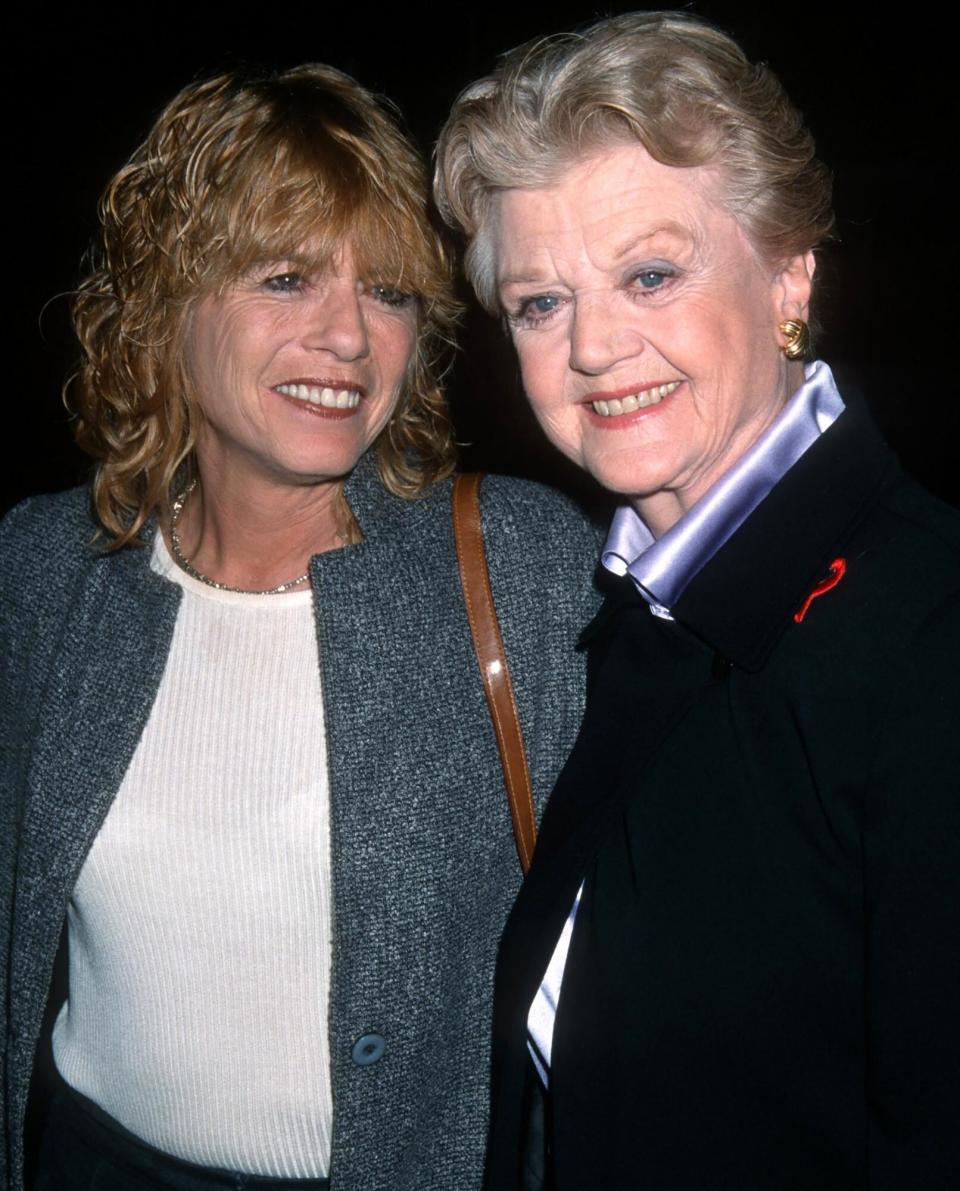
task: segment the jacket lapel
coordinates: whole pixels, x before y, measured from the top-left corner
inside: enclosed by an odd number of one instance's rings
[[[517,1153],[522,1144],[523,1114],[520,1107],[532,1068],[526,1056],[526,1016],[582,880],[589,877],[596,848],[619,811],[624,784],[621,775],[629,771],[632,786],[659,748],[662,739],[686,713],[693,700],[692,684],[683,678],[692,667],[709,675],[709,655],[701,644],[669,624],[657,621],[627,583],[610,598],[585,635],[597,668],[588,700],[583,729],[548,805],[532,866],[522,887],[504,937],[498,962],[494,1028],[494,1135],[489,1154]],[[492,1161],[488,1185],[498,1187],[504,1173]],[[633,683],[638,671],[648,676],[639,698]]]
[[[761,670],[813,589],[823,580],[833,559],[842,554],[852,529],[860,524],[865,509],[875,503],[882,488],[900,474],[898,466],[860,402],[852,399],[841,416],[800,458],[721,550],[706,564],[674,607],[674,616],[724,657],[748,673]]]

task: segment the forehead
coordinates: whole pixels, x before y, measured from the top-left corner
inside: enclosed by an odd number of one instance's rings
[[[603,150],[571,165],[556,182],[542,187],[505,190],[498,195],[496,212],[498,281],[502,284],[536,265],[540,259],[574,260],[584,256],[597,263],[616,260],[639,245],[666,252],[690,250],[734,223],[720,205],[720,179],[716,171],[707,167],[675,168],[656,161],[639,144]]]

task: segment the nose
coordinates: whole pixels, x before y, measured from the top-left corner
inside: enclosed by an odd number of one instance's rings
[[[369,350],[368,332],[359,288],[351,279],[335,278],[310,302],[305,314],[305,324],[302,337],[303,345],[310,350],[329,352],[341,360],[348,361],[360,359],[366,356]]]
[[[585,293],[578,295],[573,313],[570,337],[570,369],[589,375],[598,375],[611,371],[616,365],[641,353],[646,342],[637,323],[638,311],[623,308],[622,303],[627,300],[618,294]]]

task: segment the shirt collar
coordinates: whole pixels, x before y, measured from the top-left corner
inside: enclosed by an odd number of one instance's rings
[[[622,506],[615,515],[602,554],[603,566],[618,576],[629,576],[654,613],[665,617],[698,572],[715,555],[797,461],[845,409],[829,367],[819,360],[806,367],[804,382],[771,425],[746,452],[671,529],[657,540],[631,506]]]

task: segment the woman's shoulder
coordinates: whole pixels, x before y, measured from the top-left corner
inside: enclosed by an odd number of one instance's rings
[[[9,511],[0,521],[0,580],[5,596],[15,597],[19,591],[28,598],[37,590],[51,590],[71,581],[78,571],[93,562],[97,558],[96,527],[90,515],[89,489],[82,487],[66,491],[30,497]]]
[[[885,586],[896,600],[906,591],[915,605],[931,597],[935,603],[942,591],[960,582],[960,511],[926,489],[906,471],[878,425],[874,411],[861,393],[844,385],[845,413],[837,420],[838,437],[833,430],[823,436],[825,469],[831,493],[837,491],[852,511],[851,544],[863,572],[872,586]]]
[[[80,553],[87,553],[96,533],[96,527],[91,515],[90,490],[85,485],[63,491],[32,496],[10,509],[0,520],[0,541],[5,551],[15,545],[18,549],[30,548],[43,552],[61,552],[73,549]]]
[[[929,616],[945,605],[960,611],[960,511],[942,501],[900,471],[866,515],[850,545],[864,600],[878,629],[894,651],[897,645],[909,652],[913,632],[920,629]]]
[[[550,605],[558,616],[564,610],[584,622],[592,615],[597,596],[594,584],[602,531],[576,502],[559,492],[534,481],[488,473],[483,474],[479,494],[484,550],[498,607],[513,600],[526,605],[532,597]],[[413,524],[421,546],[433,559],[453,548],[452,487],[456,480],[448,478],[435,484],[415,502],[405,502],[405,540],[410,543]]]
[[[944,568],[944,574],[960,579],[960,510],[944,502],[907,476],[886,495],[881,507],[891,526],[890,538],[899,550],[923,557],[926,564]]]
[[[599,547],[601,531],[584,509],[568,496],[536,482],[507,476],[486,475],[481,486],[481,506],[485,537],[492,542],[523,550],[531,556],[545,554],[558,559],[582,559],[584,551],[593,551],[592,566],[596,564],[596,551]]]
[[[90,495],[88,487],[82,486],[59,492],[31,496],[9,510],[0,521],[0,541],[6,546],[15,542],[24,545],[30,544],[40,548],[45,544],[62,548],[71,540],[89,539],[95,531],[90,514]]]
[[[482,521],[487,558],[498,607],[507,612],[514,601],[519,609],[529,609],[532,603],[548,610],[550,617],[575,627],[574,636],[594,616],[599,599],[595,581],[602,533],[580,506],[563,494],[535,482],[489,474],[481,486]]]
[[[575,501],[556,490],[534,481],[484,472],[479,495],[485,552],[491,569],[510,568],[525,570],[536,568],[590,576],[596,566],[602,534],[600,528]],[[396,519],[396,529],[402,530],[407,542],[414,531],[426,548],[437,550],[451,545],[453,477],[434,484],[413,502],[388,497],[386,513]]]

